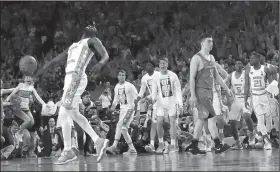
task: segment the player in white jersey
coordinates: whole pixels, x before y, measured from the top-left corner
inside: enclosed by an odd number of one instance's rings
[[[237,124],[241,119],[241,117],[243,117],[248,127],[249,133],[249,145],[253,148],[255,144],[255,140],[253,132],[254,128],[252,119],[251,118],[251,114],[250,110],[245,107],[244,97],[245,77],[245,72],[243,69],[243,64],[240,60],[236,60],[235,64],[235,68],[236,70],[230,74],[230,75],[227,79],[227,83],[228,87],[232,89],[235,96],[233,102],[232,100],[229,116],[233,138],[234,138],[236,142],[233,148],[234,149],[243,149],[243,148],[240,142],[238,133]]]
[[[78,108],[82,93],[83,93],[88,83],[87,76],[85,72],[86,68],[94,53],[96,51],[101,55],[101,59],[91,70],[92,74],[97,74],[109,58],[108,54],[106,50],[99,39],[95,37],[97,31],[95,27],[90,25],[84,29],[82,39],[78,42],[73,44],[66,50],[44,66],[41,71],[37,72],[40,74],[44,72],[47,67],[53,66],[59,62],[67,57],[66,73],[64,83],[64,92],[62,98],[62,102],[59,111],[59,118],[63,119],[62,122],[62,130],[64,142],[64,149],[56,164],[63,164],[75,160],[77,157],[71,148],[71,128],[70,124],[71,118],[86,132],[90,135],[96,146],[97,154],[97,162],[99,162],[105,153],[108,144],[108,140],[100,138],[92,128],[87,119],[82,115],[80,113]]]
[[[111,109],[111,111],[115,111],[116,105],[120,103],[120,113],[119,120],[116,127],[115,138],[113,145],[107,148],[107,151],[111,153],[111,154],[115,154],[117,149],[117,145],[122,134],[125,140],[129,147],[128,151],[123,154],[137,154],[137,152],[132,142],[132,140],[128,132],[128,127],[129,129],[130,124],[133,120],[135,111],[136,104],[135,103],[137,99],[138,94],[137,90],[134,85],[129,82],[125,81],[126,80],[126,76],[127,74],[125,70],[120,70],[118,73],[118,83],[115,87],[114,92],[115,94]]]
[[[227,120],[229,111],[228,107],[223,104],[222,95],[222,91],[221,86],[216,82],[218,81],[214,81],[213,92],[213,107],[216,113],[216,116],[214,117],[217,123],[219,134],[220,141],[223,142],[224,134],[223,132],[224,126]],[[225,80],[228,76],[228,73],[217,63],[216,62],[216,67],[218,72],[222,78],[223,79]],[[209,134],[210,136],[210,131]]]
[[[18,85],[13,91],[6,99],[5,101],[8,102],[10,101],[11,105],[13,105],[14,114],[22,120],[25,121],[21,124],[19,132],[21,134],[24,129],[31,128],[34,124],[34,120],[29,108],[30,106],[30,98],[33,94],[42,106],[45,106],[45,102],[40,97],[32,84],[33,80],[31,76],[24,76],[24,83],[19,83]]]
[[[263,137],[262,138],[258,144],[263,144],[263,140],[265,142],[264,147],[264,149],[271,149],[271,143],[269,142],[268,133],[267,129],[265,124],[271,121],[266,121],[268,113],[270,107],[269,102],[269,97],[266,90],[265,91],[266,86],[266,82],[268,79],[269,83],[272,81],[269,69],[260,63],[261,59],[261,55],[253,51],[250,55],[250,61],[251,67],[246,69],[245,74],[245,108],[249,108],[248,98],[249,96],[251,97],[251,106],[252,109],[256,115],[258,122],[257,127],[257,131],[261,133]],[[251,96],[250,95],[250,91],[251,92]]]
[[[170,127],[171,143],[169,152],[171,153],[176,152],[176,143],[175,138],[176,140],[177,127],[176,120],[179,114],[182,113],[183,108],[182,95],[181,87],[180,82],[176,74],[171,71],[167,70],[168,66],[168,58],[162,58],[159,63],[160,73],[153,77],[152,92],[152,97],[153,103],[157,103],[157,131],[159,142],[159,146],[156,152],[162,154],[165,148],[163,138],[164,131],[163,126],[164,116],[167,112],[170,122]]]
[[[143,97],[146,90],[147,88],[150,94],[150,95],[145,98],[146,99],[151,100],[152,90],[152,83],[153,77],[157,75],[160,72],[156,71],[155,70],[155,64],[151,61],[146,61],[146,65],[145,68],[147,72],[148,73],[144,75],[141,80],[141,86],[137,101],[138,101],[143,98]],[[155,152],[154,143],[156,135],[157,130],[156,113],[157,108],[157,104],[156,103],[154,104],[150,104],[152,105],[151,114],[151,123],[150,140],[150,144],[145,146],[145,150],[148,152]],[[137,119],[138,121],[140,120],[138,119]]]

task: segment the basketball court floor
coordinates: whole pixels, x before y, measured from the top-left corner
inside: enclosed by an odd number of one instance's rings
[[[170,155],[169,154],[163,155],[146,154],[130,155],[117,155],[119,156],[106,155],[100,163],[96,163],[96,156],[87,157],[81,156],[76,160],[68,164],[62,165],[54,165],[53,163],[57,158],[41,158],[17,159],[6,161],[1,161],[1,171],[279,171],[279,149],[265,150],[247,150],[231,150],[219,155],[212,153],[208,153],[205,155],[192,155],[188,153],[181,153]]]

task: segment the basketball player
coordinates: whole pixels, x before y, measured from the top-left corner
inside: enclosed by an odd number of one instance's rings
[[[225,123],[226,123],[225,119],[226,119],[229,113],[229,111],[228,107],[223,104],[222,97],[222,93],[221,86],[215,81],[214,80],[213,93],[213,106],[216,113],[216,116],[214,117],[217,123],[219,134],[220,141],[223,142],[224,135],[223,131]],[[226,79],[228,77],[228,73],[217,63],[216,62],[216,67],[218,72],[222,78],[222,79]]]
[[[24,76],[24,83],[19,83],[18,85],[13,91],[6,99],[5,101],[7,102],[11,101],[10,103],[15,106],[19,105],[19,108],[15,108],[15,115],[25,122],[23,122],[20,127],[19,133],[22,134],[22,131],[25,129],[31,128],[34,124],[34,120],[32,115],[30,111],[30,98],[32,95],[33,94],[42,106],[45,106],[46,104],[41,98],[38,94],[34,87],[32,83],[33,81],[32,77],[30,76]],[[15,104],[15,99],[19,100],[18,101],[15,105],[14,102]]]
[[[245,72],[245,106],[248,110],[249,108],[248,97],[250,96],[251,97],[251,107],[254,112],[256,115],[258,122],[257,127],[257,131],[261,133],[262,134],[262,138],[258,144],[262,144],[263,146],[263,141],[265,142],[264,145],[264,149],[269,150],[272,148],[267,133],[268,135],[267,127],[266,129],[265,123],[271,122],[270,120],[266,121],[270,105],[269,104],[269,97],[265,89],[267,81],[270,83],[272,80],[269,69],[263,65],[261,65],[261,56],[259,53],[253,52],[250,55],[250,61],[251,67],[246,69]],[[251,95],[250,95],[250,91],[251,91]]]
[[[168,114],[170,123],[170,128],[171,144],[169,148],[169,153],[176,152],[176,141],[177,127],[176,120],[179,114],[181,114],[183,110],[183,106],[181,86],[180,82],[177,75],[171,71],[167,69],[168,67],[168,58],[161,58],[159,62],[160,73],[159,73],[153,77],[152,90],[152,96],[153,104],[157,103],[157,131],[159,142],[159,146],[156,152],[159,153],[163,153],[165,147],[163,138],[164,134],[164,130],[163,126],[164,118],[165,114]]]
[[[148,73],[144,75],[141,80],[141,86],[140,91],[138,95],[137,101],[138,101],[143,98],[144,92],[145,94],[145,92],[147,88],[150,94],[150,95],[146,97],[149,100],[151,100],[152,90],[152,82],[153,76],[155,76],[160,72],[155,71],[155,64],[151,61],[146,61],[145,65],[146,63],[145,69],[147,72]],[[157,130],[156,115],[156,111],[157,105],[156,103],[152,105],[152,109],[151,116],[152,114],[151,123],[150,140],[150,144],[145,146],[145,150],[148,152],[155,152],[154,144]]]
[[[249,145],[253,148],[255,144],[255,140],[253,132],[254,128],[252,119],[251,118],[251,112],[243,105],[245,105],[244,98],[245,76],[245,72],[243,69],[243,64],[241,60],[236,60],[235,63],[235,68],[236,70],[230,74],[230,75],[227,79],[227,84],[230,89],[231,87],[235,96],[234,100],[232,102],[231,109],[229,115],[229,116],[231,127],[233,137],[236,143],[233,147],[233,149],[243,149],[243,148],[240,142],[238,133],[237,124],[241,119],[241,117],[243,117],[248,127],[249,133]]]
[[[190,86],[191,96],[189,101],[192,107],[197,107],[199,119],[196,122],[194,134],[194,139],[188,149],[191,153],[196,154],[200,153],[205,154],[205,151],[201,151],[198,147],[198,141],[202,132],[203,127],[206,122],[208,122],[208,127],[215,144],[215,153],[221,153],[227,151],[230,147],[221,143],[219,139],[219,135],[217,130],[215,117],[216,115],[215,111],[213,107],[213,88],[215,80],[220,85],[226,90],[229,97],[231,97],[232,93],[231,91],[224,82],[222,78],[219,74],[216,67],[214,57],[209,53],[212,49],[213,45],[213,41],[212,37],[208,36],[204,36],[200,42],[201,46],[201,50],[195,55],[192,58],[190,66]]]
[[[84,29],[82,37],[80,41],[76,43],[74,43],[66,50],[44,66],[42,70],[38,72],[38,75],[42,73],[47,67],[52,66],[67,57],[66,74],[64,82],[64,92],[62,98],[62,103],[59,110],[59,118],[63,119],[62,122],[62,130],[64,142],[64,149],[56,164],[63,164],[75,160],[77,157],[71,149],[71,132],[70,119],[73,119],[83,130],[87,132],[95,143],[98,157],[97,158],[97,162],[99,162],[105,153],[108,144],[108,140],[100,138],[95,132],[92,128],[88,121],[84,116],[80,114],[79,109],[79,104],[81,96],[85,89],[87,85],[88,80],[85,71],[88,64],[96,50],[100,54],[101,60],[95,65],[91,71],[95,74],[99,72],[102,66],[106,63],[109,58],[108,54],[106,50],[99,39],[95,37],[97,31],[95,27],[90,25]]]
[[[111,153],[111,154],[115,154],[116,152],[117,145],[122,134],[125,140],[129,147],[128,151],[123,154],[137,154],[137,152],[132,142],[132,140],[128,132],[128,127],[129,129],[130,124],[133,120],[136,106],[135,107],[135,103],[137,99],[138,94],[137,90],[134,85],[129,82],[125,81],[126,79],[127,74],[125,70],[120,70],[118,73],[118,83],[115,87],[114,92],[114,99],[111,107],[111,111],[115,111],[116,105],[120,103],[120,113],[119,120],[116,127],[115,139],[113,145],[107,148],[107,151]]]
[[[269,98],[270,104],[270,108],[268,113],[271,115],[266,114],[269,118],[265,119],[270,121],[271,122],[267,122],[266,128],[267,126],[267,130],[270,134],[270,132],[272,128],[272,120],[274,124],[276,124],[275,126],[278,132],[279,130],[279,116],[277,112],[276,111],[277,105],[279,108],[279,104],[273,95],[270,95]],[[263,55],[261,58],[261,64],[265,66],[269,69],[272,79],[278,81],[279,78],[278,67],[274,65],[267,63],[265,63],[265,58]],[[277,54],[273,56],[273,58],[277,57]],[[267,83],[266,82],[267,86],[269,85],[268,81]]]

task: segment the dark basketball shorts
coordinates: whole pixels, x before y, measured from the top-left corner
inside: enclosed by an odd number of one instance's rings
[[[208,119],[213,117],[216,116],[215,109],[214,111],[213,104],[213,90],[211,89],[200,88],[196,88],[196,94],[198,105],[197,103],[198,117],[200,119]]]

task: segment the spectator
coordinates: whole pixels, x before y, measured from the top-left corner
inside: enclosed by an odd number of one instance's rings
[[[111,97],[109,93],[108,94],[108,89],[105,89],[103,93],[100,95],[99,100],[101,103],[102,109],[99,116],[101,120],[109,119],[108,118],[108,114],[109,108],[111,105],[112,98]]]
[[[12,123],[10,127],[9,128],[5,127],[3,127],[3,136],[5,139],[5,141],[2,145],[1,143],[1,160],[11,159],[15,157],[20,157],[20,152],[19,141],[16,136],[17,131],[19,130],[19,127],[17,123],[18,122],[12,121]]]
[[[55,126],[55,122],[54,118],[50,118],[48,122],[49,124],[47,129],[43,131],[42,140],[43,147],[41,152],[40,155],[41,156],[48,156],[52,155],[50,154],[55,155],[56,153],[61,147],[62,140]]]

